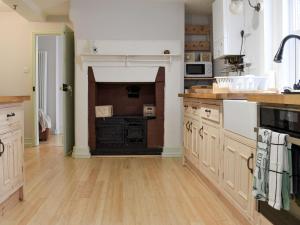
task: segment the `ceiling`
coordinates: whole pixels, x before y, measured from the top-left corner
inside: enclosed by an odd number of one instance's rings
[[[11,11],[13,10],[0,0],[0,12]]]
[[[17,2],[24,2],[27,4],[34,5],[35,10],[36,9],[38,8],[40,12],[46,16],[67,16],[69,11],[69,5],[71,0],[19,0],[14,1]],[[213,0],[146,0],[149,1],[161,1],[180,2],[184,2],[186,5],[186,12],[190,14],[210,15],[212,12],[211,8]],[[1,1],[3,1],[12,3],[11,2],[13,1],[4,0],[0,0],[0,11],[7,11],[11,10],[8,6]]]

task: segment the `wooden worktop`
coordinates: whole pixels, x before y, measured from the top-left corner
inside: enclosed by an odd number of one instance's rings
[[[299,105],[300,107],[300,94],[268,94],[264,93],[266,94],[251,94],[247,95],[247,100],[250,101],[261,103],[270,104],[292,105]]]
[[[194,93],[182,94],[182,93],[178,95],[179,97],[190,98],[204,99],[221,100],[225,100],[229,99],[236,100],[240,100],[247,99],[247,95],[243,93]]]
[[[30,100],[30,96],[0,96],[0,104],[18,103],[24,102],[25,101]]]
[[[299,105],[300,107],[300,94],[293,94],[261,93],[222,93],[224,94],[218,93],[220,94],[212,93],[191,93],[187,94],[179,94],[179,97],[192,98],[202,99],[223,100],[246,100],[254,102],[256,102],[264,104],[271,104],[290,105]]]

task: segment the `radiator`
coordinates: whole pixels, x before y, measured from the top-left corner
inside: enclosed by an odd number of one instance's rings
[[[39,109],[42,109],[46,114],[47,110],[47,70],[48,72],[47,65],[47,51],[38,51],[38,86],[39,104]]]

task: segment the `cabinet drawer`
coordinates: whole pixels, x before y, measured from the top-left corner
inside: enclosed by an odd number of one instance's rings
[[[23,117],[23,113],[22,110],[15,108],[6,108],[8,109],[4,109],[0,110],[0,133],[4,133],[12,129],[17,126],[20,127],[22,126]]]
[[[219,106],[208,105],[204,105],[201,109],[201,117],[218,123],[220,122],[220,110]]]

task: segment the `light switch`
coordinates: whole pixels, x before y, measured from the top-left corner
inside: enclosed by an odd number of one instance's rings
[[[28,74],[30,71],[29,67],[24,67],[23,70],[24,74]]]

